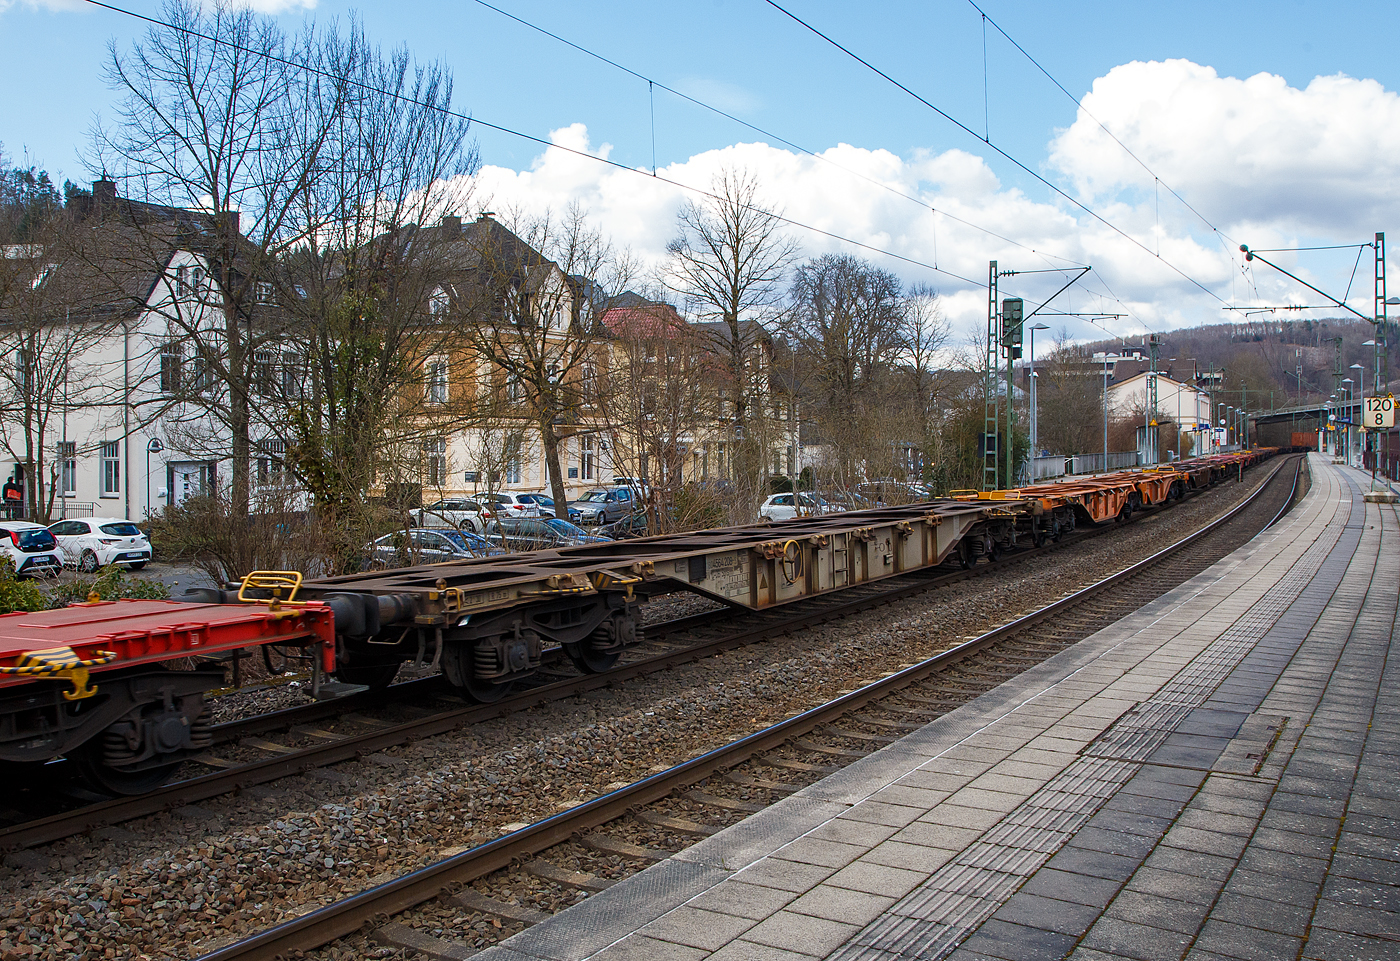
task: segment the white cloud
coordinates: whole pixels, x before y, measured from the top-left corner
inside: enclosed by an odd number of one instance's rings
[[[1162,193],[1158,204],[1151,178],[1092,122],[1082,115],[1049,144],[1048,162],[1113,228],[1062,201],[1036,200],[1002,183],[983,158],[965,150],[919,151],[907,156],[841,144],[823,152],[820,159],[759,143],[736,144],[696,155],[658,171],[665,179],[703,190],[723,167],[744,167],[758,178],[766,205],[803,224],[980,282],[994,258],[1003,269],[1033,270],[1076,262],[1094,265],[1093,273],[1056,303],[1057,308],[1129,314],[1103,325],[1126,336],[1229,319],[1223,303],[1314,303],[1314,296],[1266,268],[1244,269],[1237,250]],[[1096,82],[1084,104],[1141,158],[1227,235],[1261,248],[1364,241],[1400,211],[1400,194],[1393,190],[1400,168],[1400,98],[1373,81],[1320,77],[1301,91],[1268,74],[1238,81],[1187,61],[1124,64]],[[477,197],[499,210],[540,211],[579,202],[608,236],[654,265],[662,261],[679,206],[692,195],[665,182],[550,147],[524,171],[487,166],[477,178]],[[807,257],[830,251],[856,252],[912,282],[929,281],[945,292],[947,312],[962,332],[977,331],[985,322],[985,294],[968,283],[807,230],[792,228]],[[1004,280],[1002,295],[1046,296],[1063,282],[1062,274],[1040,274]],[[582,123],[553,132],[554,144],[606,157],[610,146],[592,147]],[[1342,290],[1348,277],[1304,276]]]
[[[1400,170],[1400,97],[1373,80],[1336,76],[1318,77],[1302,89],[1291,87],[1280,77],[1264,72],[1246,79],[1219,76],[1214,69],[1184,60],[1123,64],[1096,81],[1083,102],[1085,109],[1111,130],[1141,160],[1219,226],[1237,226],[1365,237],[1400,211],[1400,197],[1393,188]],[[1130,193],[1150,199],[1154,181],[1082,111],[1074,123],[1051,144],[1050,163],[1072,182],[1084,197],[1099,201]]]

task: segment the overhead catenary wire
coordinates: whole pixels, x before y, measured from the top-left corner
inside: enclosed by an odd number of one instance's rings
[[[351,84],[363,90],[432,110],[552,149],[590,160],[615,169],[662,182],[709,200],[724,202],[724,198],[707,190],[655,173],[649,174],[643,170],[584,151],[555,143],[544,138],[419,100],[352,79]],[[949,277],[974,287],[986,289],[986,282],[964,276],[913,258],[820,228],[755,205],[739,204],[744,208],[768,216],[781,223]],[[243,53],[259,57],[319,76],[331,78],[330,72],[307,64],[211,36],[99,0],[83,0],[88,4],[153,25],[226,46]]]
[[[1067,192],[990,140],[979,136],[970,127],[832,37],[785,8],[775,0],[763,0],[770,6],[922,104],[967,134],[983,142],[1004,159],[1130,243],[1158,261],[1188,282],[1222,304],[1227,302],[1220,296],[1170,261],[1157,255],[1143,243],[1112,223],[1092,208]]]
[[[729,112],[681,91],[535,23],[503,9],[485,0],[473,0],[479,5],[519,25],[538,33],[663,91],[803,154],[929,210],[1000,241],[1038,255],[1064,261],[1072,268],[1085,266],[1076,260],[1026,245],[991,229],[959,217],[896,188],[885,182],[839,163],[820,153],[743,119]]]

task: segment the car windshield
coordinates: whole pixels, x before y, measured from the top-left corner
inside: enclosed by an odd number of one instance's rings
[[[551,518],[545,521],[546,525],[558,532],[570,536],[576,536],[581,537],[588,536],[584,530],[569,522],[559,518]]]
[[[129,537],[137,536],[141,533],[135,524],[127,522],[115,523],[104,524],[100,526],[100,531],[109,535]]]
[[[461,549],[473,553],[484,553],[490,548],[488,542],[479,536],[468,532],[453,531],[444,533],[443,536]]]
[[[590,503],[601,503],[606,501],[608,492],[604,490],[590,490],[579,498],[579,502]]]
[[[56,547],[56,542],[51,532],[43,528],[30,530],[14,531],[10,532],[11,541],[23,551],[37,551],[49,549]]]

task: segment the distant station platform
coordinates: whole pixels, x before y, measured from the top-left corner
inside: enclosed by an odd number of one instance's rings
[[[1400,589],[1400,515],[1394,505],[1365,503],[1363,475],[1312,454],[1310,491],[1279,524],[1178,589],[1002,686],[817,784],[478,955],[485,961],[691,961],[974,959],[1397,959],[1400,948],[1400,659],[1390,660]]]

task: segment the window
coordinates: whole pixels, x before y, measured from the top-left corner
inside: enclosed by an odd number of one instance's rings
[[[446,486],[447,472],[446,438],[439,437],[426,439],[424,443],[425,461],[425,486],[440,488]]]
[[[254,299],[257,304],[269,305],[275,303],[273,283],[261,281],[254,284]]]
[[[513,374],[509,374],[506,379],[505,390],[506,398],[507,402],[515,403],[520,402],[523,398],[523,386],[519,377]]]
[[[60,496],[74,496],[76,492],[76,442],[67,441],[57,444],[57,451],[60,462]]]
[[[282,359],[279,371],[282,397],[290,399],[300,399],[303,395],[303,390],[305,370],[300,358],[292,355],[286,355]]]
[[[580,463],[579,478],[586,480],[593,480],[595,468],[595,439],[590,436],[582,436],[580,440]]]
[[[442,288],[438,288],[430,295],[429,304],[430,315],[437,319],[443,317],[448,313],[450,306],[450,299],[448,293]]]
[[[183,346],[177,342],[167,342],[161,346],[160,357],[160,392],[169,396],[178,395],[181,389],[181,378],[183,358]]]
[[[587,364],[582,367],[581,378],[581,392],[584,403],[591,405],[596,403],[599,395],[597,368],[591,364]]]
[[[14,361],[15,375],[14,383],[19,394],[23,397],[29,396],[33,385],[33,355],[26,348],[15,351]]]
[[[522,475],[521,444],[520,439],[512,439],[506,444],[505,459],[505,482],[509,484],[520,484]]]
[[[446,357],[437,356],[430,359],[426,366],[426,386],[427,402],[434,404],[445,404],[448,400],[448,362]]]
[[[254,355],[254,361],[252,373],[252,393],[259,396],[268,397],[273,396],[275,357],[274,353],[270,351],[256,351]]]
[[[257,474],[258,483],[262,485],[283,485],[286,481],[285,458],[286,448],[285,441],[278,439],[268,439],[258,443]]]
[[[209,361],[198,352],[191,359],[191,370],[187,385],[190,392],[196,394],[205,394],[213,391],[213,372]]]
[[[121,462],[120,441],[113,441],[101,443],[101,495],[105,497],[117,496],[120,492]]]

